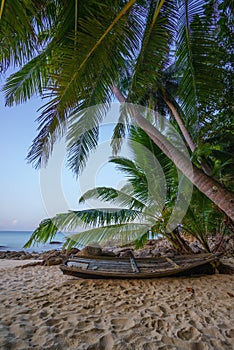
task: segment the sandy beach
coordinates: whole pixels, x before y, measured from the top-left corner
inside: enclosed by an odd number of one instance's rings
[[[146,280],[84,280],[62,275],[58,266],[47,267],[41,266],[16,267],[17,262],[7,260],[8,264],[0,261],[0,350],[25,350],[29,349],[46,350],[58,350],[62,349],[81,350],[142,349],[146,350],[157,349],[161,350],[172,349],[204,350],[209,349],[234,349],[234,275],[217,275],[197,277],[169,278]]]

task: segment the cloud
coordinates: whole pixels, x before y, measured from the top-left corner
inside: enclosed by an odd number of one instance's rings
[[[18,220],[17,219],[13,219],[12,221],[12,225],[16,225],[18,222]]]

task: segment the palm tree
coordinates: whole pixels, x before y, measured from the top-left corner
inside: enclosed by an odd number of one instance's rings
[[[181,234],[181,228],[183,233],[196,238],[200,243],[205,251],[210,252],[208,240],[212,235],[229,233],[225,223],[226,218],[212,203],[207,197],[197,190],[195,191],[185,216],[181,216],[181,221],[170,231],[168,225],[174,208],[178,201],[178,187],[182,180],[178,175],[176,167],[141,129],[131,127],[129,142],[134,160],[121,157],[113,158],[109,161],[114,163],[120,171],[124,173],[128,181],[120,190],[106,187],[99,187],[89,190],[81,197],[79,202],[83,203],[90,199],[98,199],[110,205],[110,207],[95,209],[90,209],[59,214],[52,218],[43,220],[24,247],[28,247],[37,242],[46,242],[52,239],[58,230],[76,231],[82,227],[86,230],[75,234],[69,234],[64,246],[70,248],[76,245],[85,245],[92,242],[127,244],[134,242],[137,248],[141,247],[147,240],[150,234],[155,236],[160,235],[167,238],[171,242],[175,249],[181,253],[191,253],[192,251]]]
[[[211,202],[200,191],[195,191],[188,210],[184,218],[182,216],[177,226],[170,230],[168,224],[174,207],[178,200],[178,190],[181,180],[178,176],[176,168],[173,164],[142,130],[138,128],[131,128],[130,135],[130,147],[134,156],[134,160],[119,157],[110,159],[112,163],[116,164],[118,169],[126,175],[128,182],[120,189],[101,187],[95,188],[86,192],[80,199],[80,204],[90,199],[98,199],[102,202],[107,203],[112,207],[77,211],[59,214],[53,218],[44,220],[34,232],[26,245],[27,248],[36,242],[44,242],[53,238],[58,230],[76,231],[79,227],[85,227],[84,231],[77,234],[73,234],[68,237],[65,246],[69,248],[75,245],[84,245],[94,241],[102,243],[107,241],[124,244],[135,242],[136,247],[140,247],[147,240],[149,233],[155,235],[161,235],[167,238],[180,253],[191,253],[191,249],[181,235],[179,227],[183,227],[183,232],[193,236],[198,240],[206,251],[210,252],[208,237],[212,234],[220,233],[224,228],[224,216],[214,208]],[[144,149],[147,148],[148,154]]]
[[[224,76],[230,81],[228,74],[230,59],[230,47],[223,35],[226,24],[233,15],[231,2],[226,0],[217,8],[211,0],[188,1],[156,0],[103,1],[99,3],[92,0],[85,2],[69,2],[65,1],[50,1],[42,12],[42,6],[29,16],[31,28],[36,19],[37,37],[41,40],[35,40],[35,33],[29,34],[34,46],[33,50],[25,48],[21,62],[27,62],[19,71],[10,77],[5,87],[7,105],[28,100],[35,92],[50,98],[39,118],[39,133],[33,143],[27,159],[38,167],[45,164],[52,152],[55,141],[65,133],[68,121],[76,119],[75,127],[81,131],[74,143],[70,143],[70,167],[78,173],[82,170],[91,150],[97,146],[98,138],[98,128],[108,109],[108,105],[114,95],[123,102],[142,103],[148,107],[157,108],[156,94],[160,94],[164,102],[168,106],[192,152],[203,142],[199,130],[209,118],[215,123],[217,114],[219,95],[225,91]],[[190,162],[149,122],[140,113],[130,113],[131,118],[146,132],[157,145],[192,182],[196,187],[216,204],[233,221],[233,193],[209,175],[210,171],[203,162],[189,167]],[[178,88],[174,92],[166,88],[163,72],[175,65]],[[125,126],[126,120],[121,115],[114,134],[121,137],[126,133]],[[1,22],[1,29],[6,20],[12,1],[6,0]],[[92,119],[84,112],[86,108],[98,104]],[[10,60],[11,52],[2,50],[1,56],[3,61]],[[27,2],[16,1],[19,6],[25,7]],[[14,33],[14,25],[9,27],[9,33]],[[88,121],[89,131],[84,131]],[[29,42],[24,37],[23,43]],[[13,47],[14,54],[17,49]]]
[[[74,231],[80,226],[86,227],[84,231],[78,234],[72,234],[67,240],[65,245],[69,248],[74,245],[84,245],[93,241],[104,242],[108,240],[115,240],[124,244],[131,243],[132,241],[139,242],[144,241],[144,237],[147,237],[150,232],[156,235],[160,234],[167,237],[178,251],[186,253],[191,252],[189,248],[179,233],[177,227],[169,232],[167,225],[177,199],[177,189],[179,182],[178,176],[176,168],[173,164],[158,148],[141,129],[131,127],[129,144],[133,154],[134,160],[121,157],[113,158],[109,162],[116,164],[118,169],[126,175],[127,179],[127,183],[119,190],[113,188],[103,187],[99,187],[88,191],[81,197],[79,202],[82,203],[90,199],[98,199],[102,202],[108,203],[111,207],[96,209],[77,211],[59,214],[55,217],[50,219],[44,220],[34,232],[26,245],[28,248],[32,243],[39,242],[45,242],[50,239],[52,239],[58,230],[67,230]]]

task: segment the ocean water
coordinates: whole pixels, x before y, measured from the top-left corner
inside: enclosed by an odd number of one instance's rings
[[[19,251],[23,250],[27,252],[41,252],[53,249],[61,249],[63,244],[65,240],[65,235],[62,233],[57,233],[55,237],[52,241],[53,242],[59,242],[61,243],[52,244],[48,243],[44,244],[37,244],[27,249],[23,248],[24,244],[27,242],[30,237],[32,233],[32,231],[0,231],[0,251]]]

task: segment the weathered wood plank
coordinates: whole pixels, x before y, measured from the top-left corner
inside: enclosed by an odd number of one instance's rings
[[[117,258],[107,258],[100,257],[92,259],[93,258],[79,258],[79,257],[71,259],[60,267],[64,274],[72,275],[77,277],[90,278],[151,278],[168,276],[177,274],[184,271],[218,260],[218,255],[206,254],[201,255],[187,256],[179,256],[171,258],[167,257],[168,258],[163,257],[151,259],[151,258],[142,259],[124,258],[125,259]],[[74,262],[77,266],[68,267],[68,264]],[[87,269],[83,269],[87,266]]]
[[[130,257],[131,266],[133,271],[134,272],[139,273],[140,271],[134,258],[132,257]]]

